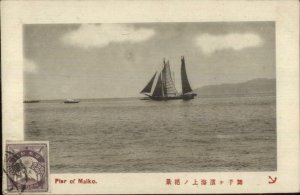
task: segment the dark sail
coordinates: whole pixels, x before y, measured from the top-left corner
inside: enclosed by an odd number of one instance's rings
[[[153,76],[149,82],[145,87],[140,93],[150,93],[151,91],[152,86],[156,75],[158,73],[156,72]]]
[[[156,85],[153,92],[152,96],[158,97],[162,97],[163,95],[163,85],[162,83],[161,72],[158,77]]]
[[[195,93],[189,93],[193,91],[192,90],[188,80],[185,65],[185,60],[183,56],[181,58],[181,70],[182,90],[182,94],[179,94],[176,89],[174,81],[174,72],[173,75],[173,79],[172,76],[169,61],[165,61],[165,59],[164,59],[162,68],[158,73],[156,72],[148,83],[145,87],[141,92],[142,93],[148,97],[141,100],[152,100],[159,101],[174,100],[178,99],[187,100],[194,99],[194,97],[198,95]]]
[[[182,93],[184,94],[192,91],[191,87],[188,80],[185,66],[185,61],[183,56],[181,59],[181,71],[182,87]]]

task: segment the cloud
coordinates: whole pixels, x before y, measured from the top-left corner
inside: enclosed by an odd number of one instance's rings
[[[37,73],[38,71],[38,67],[35,62],[31,61],[33,60],[25,59],[23,65],[24,63],[24,72],[29,73]]]
[[[133,43],[145,41],[151,38],[155,33],[154,29],[143,28],[134,28],[133,26],[122,24],[103,24],[99,25],[87,24],[83,24],[78,29],[69,32],[64,35],[61,39],[64,43],[69,45],[87,49],[90,48],[101,48],[105,47],[111,43],[129,42],[133,42]]]
[[[255,47],[259,46],[263,44],[263,41],[259,35],[252,33],[233,33],[225,35],[213,35],[209,34],[205,33],[207,34],[203,34],[199,35],[196,39],[196,42],[197,46],[201,49],[203,53],[209,55],[215,52],[215,51],[227,49],[237,50],[241,50],[245,48]]]

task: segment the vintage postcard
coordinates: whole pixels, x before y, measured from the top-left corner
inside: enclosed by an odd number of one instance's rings
[[[192,1],[3,1],[2,6],[2,59],[3,151],[5,167],[2,185],[5,193],[98,194],[243,193],[300,192],[299,151],[299,1]]]

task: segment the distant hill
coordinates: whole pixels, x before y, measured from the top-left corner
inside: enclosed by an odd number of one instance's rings
[[[276,79],[258,78],[241,83],[213,85],[209,85],[198,88],[194,90],[199,96],[222,95],[237,95],[258,94],[275,94],[276,92]]]

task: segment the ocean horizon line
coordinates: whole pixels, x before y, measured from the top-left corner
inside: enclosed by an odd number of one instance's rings
[[[241,97],[246,96],[263,95],[276,95],[276,93],[274,92],[265,92],[261,93],[253,93],[235,94],[198,94],[199,99],[200,98],[205,98],[222,97]],[[72,99],[82,101],[89,100],[106,100],[123,99],[139,99],[145,97],[143,96],[137,96],[133,97],[114,97],[96,98],[74,98]],[[45,102],[50,101],[64,101],[67,99],[28,99],[30,100],[25,100],[22,102],[39,101]]]

